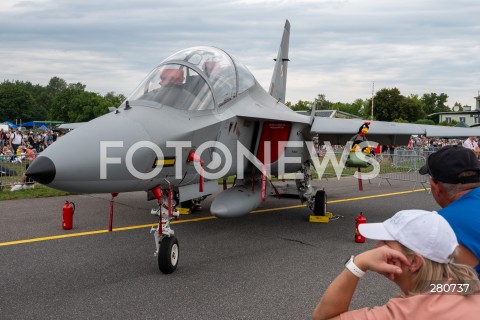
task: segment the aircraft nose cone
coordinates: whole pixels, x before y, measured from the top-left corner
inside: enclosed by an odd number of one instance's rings
[[[42,184],[46,185],[50,183],[54,180],[56,174],[56,170],[55,166],[53,162],[50,158],[44,156],[40,156],[32,162],[32,163],[28,168],[26,172],[26,176]]]

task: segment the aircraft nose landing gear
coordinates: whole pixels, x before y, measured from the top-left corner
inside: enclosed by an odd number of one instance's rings
[[[158,262],[159,268],[163,273],[168,274],[173,273],[176,269],[178,264],[179,252],[179,247],[177,238],[174,236],[169,237],[164,237],[160,243],[160,250],[158,256]]]
[[[170,225],[170,221],[179,217],[179,212],[174,208],[175,204],[173,200],[173,191],[171,186],[166,191],[166,196],[162,195],[162,191],[159,187],[155,187],[152,191],[158,201],[158,208],[154,208],[151,213],[159,216],[159,222],[157,227],[152,227],[150,232],[154,234],[156,249],[154,256],[158,256],[158,264],[161,272],[167,274],[173,273],[177,267],[180,253],[178,240],[174,235],[174,230],[171,229]]]

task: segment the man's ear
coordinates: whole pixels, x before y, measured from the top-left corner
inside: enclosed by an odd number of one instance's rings
[[[429,179],[429,180],[431,187],[432,192],[434,191],[439,192],[440,190],[440,184],[432,178]]]
[[[422,256],[418,254],[414,253],[416,254],[412,255],[410,259],[409,258],[410,264],[409,271],[410,269],[412,273],[416,272],[423,266],[424,260]]]

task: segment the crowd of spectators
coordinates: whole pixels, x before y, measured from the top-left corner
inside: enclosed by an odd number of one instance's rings
[[[0,161],[18,162],[20,163],[24,160],[34,160],[38,154],[55,142],[62,134],[58,131],[46,130],[42,131],[34,130],[25,131],[18,129],[14,129],[6,130],[0,129]]]
[[[416,150],[428,152],[432,152],[437,150],[445,146],[450,145],[463,145],[465,140],[463,139],[446,139],[434,137],[430,138],[419,136],[411,136],[411,137],[406,145],[380,145],[375,148],[374,151],[375,154],[380,154],[393,155],[396,149],[412,150]],[[314,144],[318,151],[319,156],[323,157],[326,151],[326,145],[318,142],[318,140],[314,138]],[[342,153],[346,145],[331,145],[335,153]]]
[[[22,165],[25,163],[25,171],[31,162],[36,159],[37,155],[47,148],[61,137],[62,133],[58,131],[46,130],[31,130],[27,131],[19,128],[7,130],[0,129],[0,163],[5,162]],[[21,181],[22,181],[12,187],[11,191],[15,191],[28,188],[33,187],[34,181],[28,178],[23,173]]]

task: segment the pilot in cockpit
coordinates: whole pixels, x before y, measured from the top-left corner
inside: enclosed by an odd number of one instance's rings
[[[163,86],[172,85],[179,85],[183,84],[185,78],[183,69],[163,69],[160,75],[160,82],[159,84]]]
[[[183,69],[173,68],[164,68],[160,73],[159,78],[156,80],[158,84],[151,86],[149,92],[144,95],[143,99],[155,101],[164,105],[173,107],[177,107],[179,101],[178,97],[182,95],[182,89],[185,78]]]
[[[209,78],[213,78],[218,77],[218,74],[220,69],[219,64],[217,61],[209,60],[210,61],[206,61],[203,66],[203,69],[205,73]]]
[[[232,85],[232,79],[228,79],[226,76],[230,75],[229,73],[222,69],[222,66],[220,62],[212,60],[206,60],[203,65],[203,69],[205,73],[209,78],[215,92],[220,103],[231,97],[231,93],[233,88]]]

